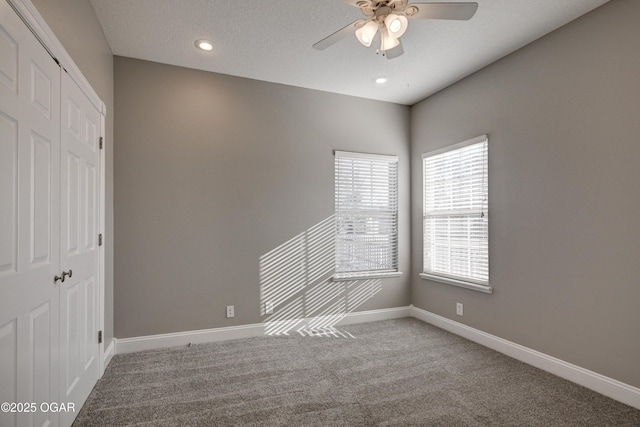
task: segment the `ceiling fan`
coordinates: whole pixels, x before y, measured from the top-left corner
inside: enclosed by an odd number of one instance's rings
[[[389,59],[396,58],[404,53],[400,38],[408,28],[408,19],[431,19],[468,20],[473,17],[478,7],[478,2],[426,3],[416,3],[408,4],[408,0],[347,0],[348,3],[359,8],[367,18],[355,21],[316,43],[312,46],[318,50],[323,50],[354,33],[359,42],[367,47],[371,45],[378,31],[381,33],[380,42],[380,48],[376,51]]]

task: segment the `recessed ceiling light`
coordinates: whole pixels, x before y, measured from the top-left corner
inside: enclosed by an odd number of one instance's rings
[[[213,49],[213,45],[210,41],[201,39],[196,41],[195,44],[198,48],[205,51],[209,51]]]
[[[382,85],[386,83],[387,82],[387,78],[383,77],[378,77],[374,79],[374,82],[378,85]]]

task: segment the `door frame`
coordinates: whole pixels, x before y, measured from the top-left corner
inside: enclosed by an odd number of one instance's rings
[[[49,53],[69,75],[87,97],[100,114],[100,136],[105,140],[106,105],[100,98],[44,19],[30,0],[6,0]],[[105,319],[105,246],[103,237],[103,244],[99,247],[98,298],[98,324],[99,330],[104,331]],[[100,165],[99,214],[99,233],[105,236],[105,216],[106,186],[105,162],[107,146],[103,143],[103,148],[100,152]],[[103,375],[105,369],[114,353],[113,341],[105,348],[104,338],[103,342],[99,344],[99,378]]]

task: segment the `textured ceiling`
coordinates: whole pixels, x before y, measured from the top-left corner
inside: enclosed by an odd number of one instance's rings
[[[410,105],[430,95],[603,4],[609,0],[475,0],[480,4],[477,13],[470,21],[410,20],[408,30],[402,37],[405,54],[391,61],[376,55],[375,47],[365,48],[353,37],[349,37],[323,51],[312,49],[313,44],[355,20],[363,17],[359,9],[341,0],[90,0],[114,54],[118,55],[272,82]],[[213,41],[214,51],[204,52],[195,49],[194,40],[203,38]],[[388,77],[388,82],[381,86],[374,85],[374,79],[380,76]]]

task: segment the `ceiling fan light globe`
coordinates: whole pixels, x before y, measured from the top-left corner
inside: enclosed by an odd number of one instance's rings
[[[388,31],[393,37],[398,38],[404,34],[407,29],[408,25],[408,21],[406,17],[402,15],[390,14],[385,18],[385,25]]]
[[[369,47],[371,44],[378,29],[377,22],[371,21],[366,24],[360,28],[356,30],[356,37],[360,43],[367,47]]]
[[[399,45],[400,43],[398,39],[390,34],[389,33],[386,29],[382,32],[381,50],[384,51],[390,50]]]

